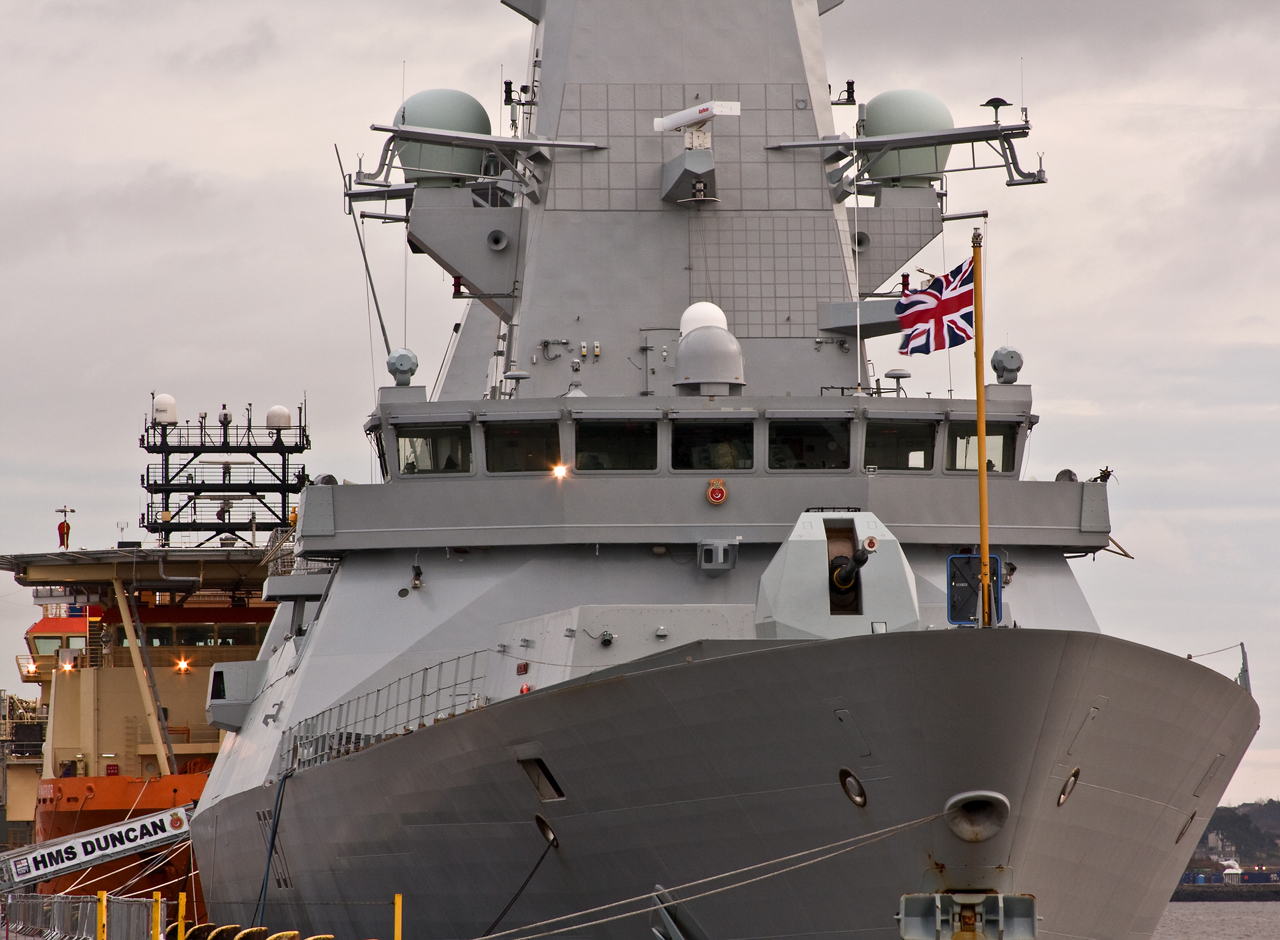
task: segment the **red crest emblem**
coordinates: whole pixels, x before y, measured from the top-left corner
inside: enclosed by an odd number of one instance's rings
[[[706,497],[709,502],[714,505],[719,505],[725,502],[727,498],[727,489],[723,479],[711,479],[706,492]]]

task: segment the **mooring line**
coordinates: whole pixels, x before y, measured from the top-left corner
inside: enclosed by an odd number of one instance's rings
[[[682,903],[737,888],[822,861],[937,819],[944,814],[938,813],[880,830],[806,850],[682,884],[665,890],[672,897],[676,892],[821,852],[829,853],[778,870],[677,900]],[[509,936],[517,940],[530,940],[593,926],[647,913],[649,907],[587,922],[573,924],[534,934],[525,934],[526,931],[634,903],[655,900],[657,891],[488,935],[488,940]]]

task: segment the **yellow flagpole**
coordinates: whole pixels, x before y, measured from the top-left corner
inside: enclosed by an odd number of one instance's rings
[[[981,627],[992,627],[992,614],[989,551],[987,449],[985,385],[984,380],[983,306],[982,287],[982,234],[976,227],[972,236],[973,260],[975,359],[977,414],[980,553],[981,614]]]

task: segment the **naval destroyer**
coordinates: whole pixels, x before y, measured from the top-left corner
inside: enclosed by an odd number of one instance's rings
[[[533,25],[526,78],[507,85],[500,129],[470,95],[440,89],[411,96],[379,132],[382,156],[345,178],[349,214],[405,226],[410,249],[445,269],[466,307],[433,385],[414,384],[415,354],[386,347],[391,376],[364,428],[381,464],[381,484],[306,486],[293,539],[308,571],[268,579],[263,596],[281,602],[257,661],[213,666],[207,716],[227,734],[191,827],[212,919],[356,938],[390,934],[389,897],[403,894],[405,932],[419,938],[572,936],[597,938],[1148,937],[1259,723],[1248,688],[1196,663],[1102,634],[1066,559],[1111,547],[1106,479],[1024,480],[1025,445],[1038,419],[1015,352],[999,350],[977,400],[906,397],[870,376],[864,340],[898,332],[894,276],[945,224],[943,173],[992,165],[1013,186],[1043,184],[1046,173],[1018,163],[1028,117],[992,98],[992,121],[958,128],[937,98],[889,91],[859,106],[852,85],[828,78],[819,18],[841,0],[503,0]],[[988,478],[991,594],[978,591],[979,477]]]

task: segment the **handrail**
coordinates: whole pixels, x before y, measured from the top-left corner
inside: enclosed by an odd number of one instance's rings
[[[277,773],[304,770],[463,713],[486,706],[487,698],[483,691],[489,649],[475,651],[416,671],[375,690],[337,704],[292,726],[285,731],[278,754]]]

